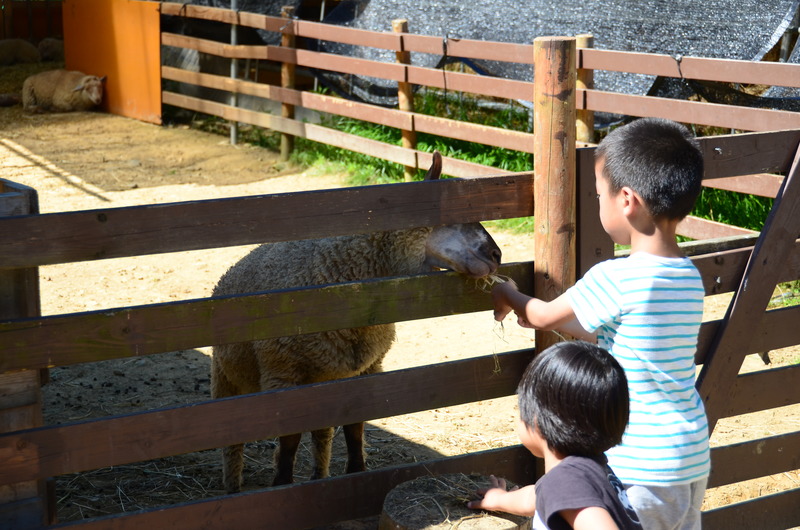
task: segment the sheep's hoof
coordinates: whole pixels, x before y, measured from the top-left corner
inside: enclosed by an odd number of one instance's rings
[[[353,473],[366,471],[365,461],[362,459],[359,461],[354,462],[348,460],[346,468],[346,473]]]
[[[273,481],[272,486],[278,486],[285,485],[293,483],[293,478],[292,474],[278,473],[280,474],[276,475]]]
[[[313,480],[323,479],[329,477],[329,472],[326,470],[322,470],[316,466],[313,467],[311,478]]]
[[[232,494],[239,493],[241,490],[241,485],[242,484],[237,481],[235,484],[225,483],[225,490],[227,494]]]

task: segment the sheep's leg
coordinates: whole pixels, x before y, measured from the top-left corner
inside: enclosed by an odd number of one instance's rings
[[[329,477],[329,471],[334,430],[332,427],[317,430],[312,431],[312,437],[314,449],[314,467],[311,479],[317,479]]]
[[[223,462],[223,483],[225,490],[229,493],[235,493],[241,491],[244,463],[244,444],[238,444],[222,448]],[[238,390],[225,375],[218,363],[212,361],[211,370],[211,394],[214,399],[233,396],[239,394]]]
[[[348,455],[346,470],[347,473],[361,472],[366,470],[365,462],[364,443],[364,421],[358,423],[350,424],[343,427],[347,447]]]
[[[279,447],[276,451],[275,455],[276,469],[277,467],[276,475],[273,481],[273,486],[288,484],[293,483],[293,472],[296,454],[300,444],[302,433],[298,433],[279,437]]]
[[[238,493],[241,489],[244,463],[243,462],[243,456],[244,444],[228,446],[223,448],[223,482],[225,489],[228,493]]]
[[[362,472],[366,470],[364,446],[364,422],[360,422],[343,426],[347,448],[348,456],[346,468],[346,473]],[[373,374],[382,372],[382,355],[381,358],[365,369],[361,375]]]

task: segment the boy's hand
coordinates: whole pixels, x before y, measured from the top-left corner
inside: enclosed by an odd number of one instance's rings
[[[505,318],[514,308],[509,303],[509,293],[514,292],[518,292],[518,288],[515,282],[509,279],[509,280],[503,283],[496,284],[492,289],[491,293],[494,307],[494,319],[499,322],[502,322]]]
[[[483,497],[477,500],[471,501],[467,503],[467,507],[471,509],[481,509],[491,511],[495,511],[502,510],[505,505],[503,501],[507,494],[507,484],[505,479],[496,477],[493,475],[489,475],[491,486],[488,488],[480,489],[476,492]],[[516,485],[511,491],[518,489]]]

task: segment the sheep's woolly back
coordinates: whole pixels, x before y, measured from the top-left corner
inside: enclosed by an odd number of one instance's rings
[[[310,240],[282,242],[263,245],[255,249],[227,271],[214,290],[214,295],[219,295],[352,281],[388,276],[413,274],[431,270],[423,265],[425,257],[425,240],[431,229],[422,228],[411,230],[405,230]]]
[[[408,230],[310,240],[286,242],[262,245],[243,258],[223,275],[213,292],[215,296],[352,281],[388,276],[405,275],[431,270],[424,264],[426,239],[431,228]],[[212,394],[216,397],[259,391],[262,384],[267,388],[277,388],[378,372],[381,368],[381,362],[395,338],[394,324],[387,324],[317,333],[238,344],[222,345],[214,348],[212,375]]]
[[[21,39],[4,39],[0,41],[0,65],[11,65],[21,63],[35,63],[41,61],[40,53],[36,47],[28,41]]]
[[[38,49],[42,61],[64,61],[64,46],[62,40],[53,38],[43,38],[38,45]]]
[[[87,75],[81,72],[58,69],[43,72],[29,77],[24,81],[22,97],[24,110],[31,112],[45,110],[61,112],[90,110],[102,101],[102,79],[98,77]]]

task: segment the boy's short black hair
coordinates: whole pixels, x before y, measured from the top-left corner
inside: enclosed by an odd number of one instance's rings
[[[517,389],[520,417],[530,429],[536,427],[550,448],[564,456],[574,455],[578,456],[597,457],[610,448],[620,443],[629,419],[629,397],[627,381],[624,371],[617,361],[604,349],[584,341],[570,341],[555,344],[536,356],[527,368]]]
[[[604,159],[603,175],[609,182],[611,191],[615,193],[627,186],[640,195],[653,218],[682,219],[691,212],[702,187],[701,183],[704,169],[703,156],[696,139],[686,127],[673,121],[659,118],[641,118],[612,131],[599,145],[594,156]]]

